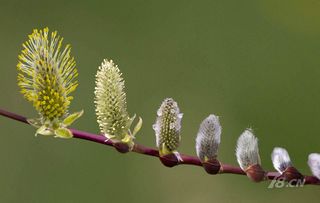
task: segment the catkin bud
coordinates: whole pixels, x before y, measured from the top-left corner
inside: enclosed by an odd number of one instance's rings
[[[116,142],[126,143],[130,146],[130,150],[133,146],[134,135],[138,132],[141,127],[142,123],[142,119],[141,118],[131,134],[130,128],[135,116],[130,117],[127,111],[126,94],[124,90],[125,87],[123,78],[120,76],[122,75],[117,65],[114,64],[112,60],[109,61],[105,59],[102,63],[97,72],[96,77],[95,98],[97,121],[99,125],[100,129],[103,134],[107,139],[111,139]],[[118,149],[121,151],[123,149]],[[117,144],[116,146],[121,145]]]
[[[308,157],[308,164],[313,175],[319,179],[320,181],[320,154],[316,153],[311,153]]]
[[[303,179],[303,175],[292,165],[289,155],[286,149],[278,147],[275,147],[273,151],[271,157],[274,168],[280,173],[282,174],[282,178],[283,177],[293,185],[297,184],[301,184],[301,182],[297,180],[301,180]]]
[[[252,129],[247,129],[242,133],[237,142],[236,153],[237,160],[242,170],[246,172],[248,177],[252,180],[256,182],[258,182],[264,179],[265,173],[261,167],[261,162],[259,154],[258,144],[258,140],[253,134]]]
[[[221,131],[221,127],[218,116],[212,114],[202,121],[202,122],[199,129],[196,140],[196,150],[198,158],[203,162],[207,161],[208,160],[212,160],[217,158],[218,149],[220,142]]]
[[[76,78],[78,75],[74,58],[71,55],[71,46],[67,45],[62,49],[62,45],[63,38],[58,35],[56,31],[49,33],[49,28],[45,28],[41,30],[34,29],[28,40],[23,45],[24,48],[19,56],[19,61],[17,67],[19,72],[18,77],[18,85],[21,89],[21,92],[28,101],[32,102],[34,107],[38,112],[41,118],[35,119],[28,119],[28,122],[32,125],[38,128],[36,134],[49,135],[55,135],[55,137],[68,138],[73,136],[71,132],[66,127],[72,123],[83,114],[83,111],[69,115],[68,109],[73,97],[68,95],[75,90],[78,84]]]
[[[181,121],[183,114],[181,113],[177,104],[172,98],[166,98],[162,103],[160,107],[157,112],[157,118],[155,123],[152,128],[155,130],[156,140],[156,144],[159,149],[160,156],[164,156],[174,154],[177,159],[177,161],[181,160],[180,154],[176,151],[180,143],[181,138],[180,134],[181,128]]]
[[[218,150],[220,143],[221,130],[222,130],[219,120],[219,117],[212,114],[202,121],[202,122],[199,129],[196,140],[196,150],[198,158],[200,159],[203,164],[203,165],[207,172],[211,174],[217,174],[220,168],[220,164],[218,160],[216,160],[217,156]]]
[[[286,149],[278,147],[275,147],[273,150],[271,157],[274,168],[280,173],[282,174],[287,168],[292,166],[292,164],[288,153]]]

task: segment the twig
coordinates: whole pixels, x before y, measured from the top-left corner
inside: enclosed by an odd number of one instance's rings
[[[82,131],[75,129],[70,129],[72,132],[75,138],[86,140],[117,148],[111,140],[106,140],[104,136],[87,132]],[[159,157],[159,153],[156,149],[144,146],[139,144],[135,144],[132,151],[136,153],[143,154],[148,156]],[[231,165],[225,164],[220,163],[221,167],[219,174],[227,173],[232,174],[247,175],[240,167],[236,167]],[[173,165],[182,165],[180,164],[198,166],[202,167],[202,163],[197,157],[181,154],[182,161],[181,161]],[[0,115],[18,121],[28,124],[26,117],[7,111],[3,109],[0,109]],[[320,185],[320,180],[313,176],[308,176],[304,175],[304,184]],[[281,178],[281,175],[277,172],[266,172],[266,180],[273,180]]]

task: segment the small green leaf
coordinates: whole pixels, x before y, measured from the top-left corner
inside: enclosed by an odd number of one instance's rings
[[[132,136],[134,137],[139,130],[141,129],[143,122],[142,118],[140,117],[139,116],[139,121],[138,122],[135,126],[133,130]]]
[[[132,142],[132,136],[130,134],[126,134],[124,138],[121,140],[123,143],[127,143],[127,144]]]
[[[40,128],[42,125],[41,119],[40,118],[36,118],[34,119],[30,118],[26,120],[28,121],[27,122],[31,125],[37,128]]]
[[[39,134],[47,136],[52,135],[53,135],[53,132],[46,127],[48,126],[43,125],[39,128],[38,128],[35,134],[36,137],[38,134]]]
[[[55,135],[55,137],[64,138],[72,138],[73,136],[72,132],[68,129],[66,128],[59,128],[54,131]]]
[[[129,119],[127,123],[127,128],[129,129],[133,122],[136,116],[136,114],[134,114],[134,116]]]
[[[77,119],[83,115],[84,111],[82,109],[81,111],[74,113],[65,118],[62,123],[65,127],[70,125]]]

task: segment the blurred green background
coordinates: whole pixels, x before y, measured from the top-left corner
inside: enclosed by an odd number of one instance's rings
[[[155,146],[155,137],[152,128],[158,106],[165,97],[173,97],[179,104],[181,110],[184,114],[180,152],[194,154],[194,140],[201,120],[211,113],[219,115],[223,130],[219,155],[220,161],[237,165],[234,154],[236,139],[245,128],[252,127],[259,139],[261,157],[264,169],[272,170],[270,154],[274,146],[286,147],[294,163],[303,173],[311,174],[306,164],[308,153],[320,151],[320,79],[320,40],[320,0],[251,0],[165,1],[23,1],[0,1],[0,42],[1,74],[0,86],[1,96],[0,107],[30,117],[38,116],[30,104],[24,100],[16,84],[16,65],[21,46],[33,29],[47,26],[52,30],[57,30],[72,46],[79,73],[79,87],[73,95],[75,99],[71,106],[71,111],[85,109],[85,115],[72,126],[90,132],[98,133],[93,102],[94,79],[97,68],[104,58],[113,59],[119,66],[125,77],[129,112],[143,117],[144,125],[137,138],[137,142],[150,146]],[[250,182],[245,176],[227,175],[209,176],[199,167],[181,166],[170,169],[163,167],[157,159],[135,154],[119,154],[114,149],[82,140],[66,140],[43,137],[34,138],[35,128],[0,116],[1,135],[0,148],[0,202],[185,202],[288,202],[314,201],[319,198],[319,188],[315,186],[296,188],[267,189],[269,182],[257,184]]]

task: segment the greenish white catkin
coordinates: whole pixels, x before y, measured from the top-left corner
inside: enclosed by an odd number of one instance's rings
[[[155,130],[156,140],[156,144],[159,149],[160,156],[171,154],[176,154],[178,157],[177,149],[180,143],[181,137],[180,133],[181,129],[181,121],[183,114],[181,113],[177,103],[171,98],[166,98],[162,103],[160,107],[157,112],[157,118],[155,123],[152,128]]]
[[[130,128],[135,116],[130,117],[127,111],[126,95],[125,90],[124,81],[121,73],[117,65],[114,64],[112,60],[105,59],[102,63],[97,72],[96,76],[95,99],[97,121],[99,125],[100,129],[102,133],[106,138],[127,143],[132,145],[135,133],[139,130],[142,124],[141,117],[139,122],[135,128],[133,132],[131,132]]]

